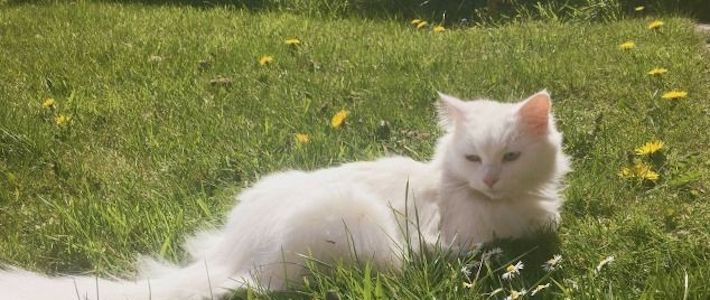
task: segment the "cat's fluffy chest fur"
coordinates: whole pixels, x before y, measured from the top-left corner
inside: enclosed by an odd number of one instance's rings
[[[74,299],[76,295],[86,295],[88,300],[100,293],[100,299],[202,299],[228,295],[232,289],[248,286],[276,289],[287,288],[291,282],[298,284],[308,256],[320,261],[371,261],[376,268],[397,267],[402,263],[404,249],[438,245],[466,251],[475,244],[499,238],[519,238],[542,227],[558,224],[559,218],[561,178],[569,169],[569,163],[561,148],[561,135],[555,128],[550,109],[549,95],[543,91],[517,103],[501,103],[485,100],[467,102],[441,94],[440,119],[447,133],[438,142],[433,160],[420,163],[405,157],[390,157],[368,162],[359,162],[307,172],[288,171],[266,176],[237,196],[237,204],[222,227],[197,234],[186,242],[185,248],[190,255],[191,263],[179,266],[144,258],[141,267],[141,280],[100,280],[93,277],[50,277],[15,269],[0,272],[0,294],[10,299]]]
[[[522,237],[538,229],[554,228],[559,221],[559,208],[561,201],[553,194],[546,195],[543,191],[535,193],[517,195],[513,198],[505,199],[491,199],[478,191],[462,186],[454,181],[448,181],[444,174],[444,185],[441,189],[438,208],[441,215],[441,222],[438,229],[442,240],[448,245],[458,248],[471,248],[474,244],[491,241],[497,239]]]

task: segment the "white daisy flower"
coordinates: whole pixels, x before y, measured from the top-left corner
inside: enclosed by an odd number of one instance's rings
[[[521,270],[524,268],[524,264],[520,261],[519,261],[514,265],[510,264],[507,268],[506,266],[506,272],[502,275],[502,279],[509,280],[510,280],[516,277],[516,275],[519,275]]]
[[[562,256],[560,255],[554,255],[554,256],[543,264],[542,267],[545,271],[550,272],[551,272],[559,268],[559,265],[562,260]]]

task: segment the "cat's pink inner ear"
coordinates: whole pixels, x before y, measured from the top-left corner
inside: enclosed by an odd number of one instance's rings
[[[525,101],[518,112],[522,125],[531,133],[537,135],[542,135],[547,134],[549,125],[549,120],[551,101],[550,96],[545,90],[532,96]]]

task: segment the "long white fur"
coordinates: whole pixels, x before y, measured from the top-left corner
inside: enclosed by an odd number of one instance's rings
[[[406,237],[407,226],[414,232],[415,222],[404,218],[413,216],[415,207],[419,216],[418,229],[428,246],[438,241],[445,246],[462,249],[498,238],[516,238],[524,236],[541,227],[559,223],[561,178],[569,169],[568,159],[561,150],[561,135],[555,128],[551,113],[545,111],[545,134],[531,134],[521,119],[521,109],[532,100],[549,101],[549,95],[544,91],[518,103],[500,103],[488,100],[464,101],[441,94],[440,118],[447,131],[438,142],[434,158],[428,162],[418,162],[406,157],[390,157],[368,162],[357,162],[311,172],[287,171],[267,176],[237,196],[237,203],[223,228],[199,233],[185,244],[193,262],[185,266],[177,266],[146,259],[141,261],[142,274],[137,280],[114,280],[76,276],[52,277],[12,268],[0,272],[0,294],[3,299],[92,299],[96,300],[153,299],[219,299],[234,289],[248,285],[271,289],[285,289],[291,279],[298,282],[306,255],[319,260],[352,262],[356,259],[370,261],[378,268],[398,267],[402,261],[401,251],[409,239],[419,238],[417,233]],[[491,189],[482,183],[483,176],[488,176],[492,169],[500,179]],[[512,162],[499,161],[506,151],[521,151],[520,158]],[[483,160],[479,163],[467,161],[465,155],[478,154]]]

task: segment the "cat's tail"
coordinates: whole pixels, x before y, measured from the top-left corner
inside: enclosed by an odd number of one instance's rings
[[[65,300],[161,300],[176,299],[184,300],[211,299],[217,299],[246,284],[238,278],[233,278],[226,269],[213,265],[208,268],[205,263],[196,262],[184,267],[173,267],[165,266],[149,278],[134,280],[108,279],[88,276],[70,276],[52,277],[41,274],[13,268],[0,271],[0,298],[7,299],[42,300],[50,299]]]
[[[218,248],[222,235],[219,230],[199,232],[184,244],[192,263],[181,266],[159,261],[149,257],[143,257],[138,260],[138,275],[136,279],[128,280],[115,278],[110,279],[93,276],[49,276],[16,268],[0,266],[0,299],[43,300],[52,299],[67,300],[186,300],[219,299],[237,289],[248,286],[255,286],[248,271],[240,268],[241,262],[238,255],[232,255],[230,261],[223,260],[224,255],[214,255],[207,252]],[[238,246],[235,250],[242,250]]]

